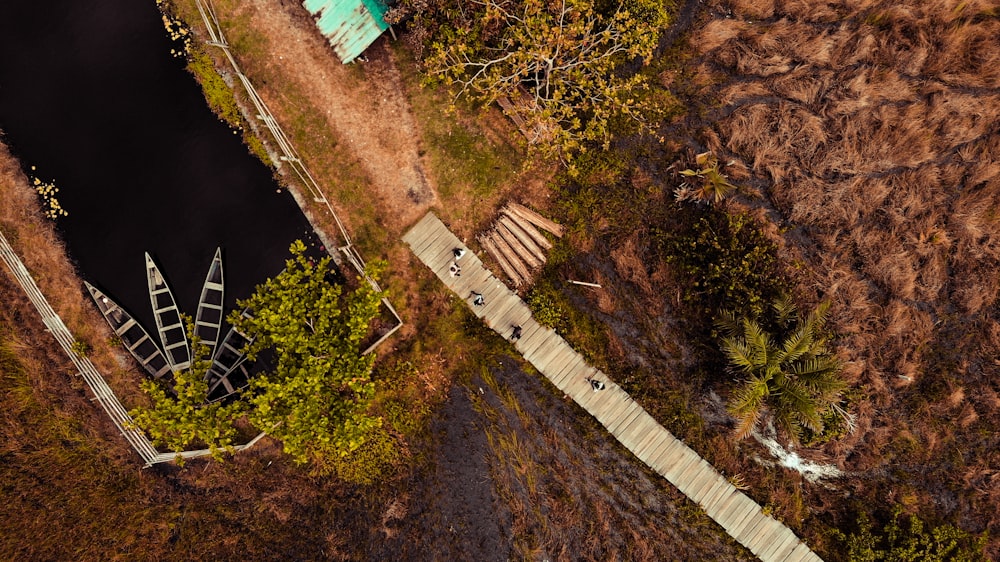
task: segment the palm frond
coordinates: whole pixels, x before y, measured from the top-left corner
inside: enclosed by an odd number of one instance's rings
[[[724,338],[720,344],[729,361],[730,365],[748,373],[754,371],[758,366],[755,360],[756,356],[753,349],[749,347],[744,339],[740,338]]]
[[[809,315],[806,320],[805,325],[810,327],[810,328],[816,336],[821,332],[826,322],[831,304],[832,303],[828,300],[819,304]]]
[[[788,293],[783,293],[772,302],[772,307],[775,313],[777,320],[781,326],[788,326],[797,315],[797,308],[794,302]]]
[[[834,356],[826,355],[811,355],[793,363],[790,370],[797,378],[804,380],[809,380],[820,376],[831,375],[836,375],[839,371],[841,367],[839,362]]]
[[[793,332],[783,341],[779,357],[779,362],[788,364],[796,361],[805,354],[810,352],[814,342],[813,337],[813,332],[806,326],[801,326]]]
[[[755,363],[759,365],[767,365],[774,349],[770,335],[765,332],[758,322],[747,318],[743,318],[743,326],[744,338],[753,354]]]
[[[806,387],[797,381],[789,378],[781,388],[777,389],[773,394],[780,405],[775,408],[795,420],[799,424],[816,432],[821,432],[823,425],[820,413],[821,409]]]
[[[801,441],[802,430],[802,426],[790,410],[781,410],[779,409],[774,412],[774,421],[776,426],[787,433],[791,437],[793,441],[797,443]]]
[[[721,332],[726,337],[736,337],[741,335],[742,323],[734,311],[728,310],[724,310],[719,313],[714,322],[715,328]]]
[[[733,394],[728,405],[729,412],[737,418],[737,425],[734,431],[734,437],[738,440],[746,438],[756,427],[763,413],[770,390],[766,380],[755,377],[751,377],[745,381]]]

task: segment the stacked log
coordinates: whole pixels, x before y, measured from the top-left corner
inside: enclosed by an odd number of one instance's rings
[[[534,211],[517,203],[512,202],[507,205],[510,210],[536,226],[551,233],[559,239],[564,233],[564,228],[560,225],[540,215]]]
[[[532,276],[529,266],[522,260],[520,256],[502,235],[494,228],[490,235],[495,245],[500,252],[523,279],[525,283],[530,283]]]
[[[507,276],[512,279],[515,285],[519,287],[525,282],[504,254],[502,253],[494,242],[491,236],[487,235],[481,235],[477,238],[482,247],[491,255],[496,259]]]
[[[546,251],[552,248],[552,244],[536,227],[544,229],[559,237],[564,232],[562,227],[531,210],[515,203],[511,203],[501,211],[501,215],[489,232],[478,237],[480,243],[497,261],[508,277],[512,279],[516,286],[530,284],[533,277],[533,271],[541,268],[547,260]]]
[[[522,217],[511,211],[509,207],[505,207],[501,212],[508,217],[526,233],[531,237],[534,242],[544,250],[548,250],[552,248],[552,243],[536,229],[534,225],[527,221]]]

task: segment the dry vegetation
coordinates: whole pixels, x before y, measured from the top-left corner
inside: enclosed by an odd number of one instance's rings
[[[995,2],[781,2],[735,0],[713,2],[700,30],[690,33],[695,67],[691,81],[719,103],[703,111],[697,134],[709,150],[750,170],[746,182],[759,188],[778,227],[786,258],[802,263],[798,292],[814,302],[832,298],[832,319],[851,381],[863,389],[856,407],[859,428],[852,436],[826,446],[824,452],[853,475],[842,483],[867,502],[889,501],[955,521],[967,530],[1000,536],[1000,455],[994,430],[1000,425],[1000,308],[1000,207],[1000,13]],[[1000,541],[992,540],[992,555],[1000,554]]]

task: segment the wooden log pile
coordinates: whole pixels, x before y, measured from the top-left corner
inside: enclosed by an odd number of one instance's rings
[[[543,229],[557,237],[561,237],[564,230],[562,226],[517,203],[510,203],[501,210],[501,215],[490,230],[478,236],[479,243],[500,265],[506,275],[512,280],[516,287],[530,285],[535,271],[541,268],[547,260],[546,251],[552,248],[552,244],[539,229]]]

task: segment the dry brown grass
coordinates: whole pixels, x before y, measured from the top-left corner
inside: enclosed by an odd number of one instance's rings
[[[836,4],[804,1],[718,0],[702,31],[692,35],[698,75],[694,84],[713,82],[710,93],[720,104],[705,120],[704,144],[725,158],[742,161],[767,188],[768,203],[793,230],[786,238],[791,253],[805,260],[803,286],[810,286],[816,300],[833,299],[832,320],[841,337],[838,344],[863,392],[857,433],[825,449],[851,470],[872,470],[962,450],[976,465],[997,466],[1000,456],[984,436],[1000,422],[995,405],[1000,364],[996,361],[1000,258],[1000,50],[1000,25],[995,2],[861,0]],[[926,470],[926,480],[906,497],[928,508],[934,493],[958,474],[934,468]],[[1000,531],[998,519],[969,517],[969,504],[951,514],[968,529]],[[983,468],[967,477],[996,498],[996,478]],[[943,429],[935,417],[953,419],[956,427]],[[909,431],[918,451],[899,436]],[[893,454],[875,454],[888,447]]]
[[[128,409],[146,399],[139,389],[138,383],[142,376],[126,357],[124,351],[108,343],[111,332],[84,291],[51,221],[43,217],[38,198],[16,160],[9,152],[6,145],[0,145],[0,228],[31,274],[49,303],[78,340],[89,345],[88,356],[102,374]],[[3,276],[9,276],[5,266],[0,266]],[[69,364],[69,359],[64,356],[59,364]],[[47,334],[38,334],[39,338],[52,338]],[[21,292],[21,288],[14,283],[15,290]]]

